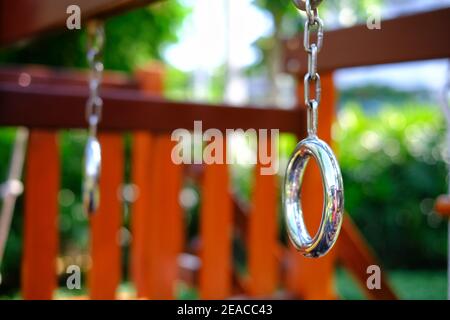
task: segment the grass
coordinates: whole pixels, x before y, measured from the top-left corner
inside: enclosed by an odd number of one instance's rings
[[[396,292],[400,299],[413,300],[443,300],[447,299],[447,275],[446,271],[440,271],[416,270],[412,271],[408,270],[389,271],[388,278],[395,292]],[[356,300],[365,299],[360,288],[346,271],[339,269],[337,272],[336,283],[338,294],[343,299]]]

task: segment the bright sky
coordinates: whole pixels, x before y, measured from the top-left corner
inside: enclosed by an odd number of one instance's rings
[[[183,0],[188,6],[193,8],[193,12],[182,29],[181,42],[166,49],[165,56],[168,62],[179,69],[185,71],[192,71],[198,68],[208,70],[217,68],[225,63],[228,52],[229,62],[232,66],[241,68],[253,64],[258,58],[258,52],[250,46],[258,38],[271,32],[272,28],[272,22],[270,18],[251,3],[251,0]],[[233,20],[229,24],[226,16],[227,6]],[[227,47],[229,42],[229,52]]]

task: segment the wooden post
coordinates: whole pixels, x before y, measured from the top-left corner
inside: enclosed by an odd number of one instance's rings
[[[230,192],[228,168],[226,164],[212,164],[205,166],[204,174],[201,189],[202,202],[201,206],[200,227],[201,248],[200,253],[202,264],[199,277],[200,285],[200,295],[202,299],[223,299],[229,297],[232,291],[232,213],[233,207]],[[226,152],[224,152],[224,158],[226,158]]]
[[[57,285],[56,262],[58,247],[58,203],[57,199],[60,185],[59,157],[57,143],[56,132],[50,131],[32,130],[30,134],[26,166],[25,205],[24,238],[22,264],[22,277],[21,282],[23,299],[49,299],[53,298],[53,292]]]
[[[121,279],[121,262],[120,231],[122,220],[122,203],[120,195],[120,188],[122,187],[124,175],[124,160],[123,139],[120,134],[100,133],[99,138],[102,150],[102,169],[100,181],[100,205],[98,211],[91,217],[91,251],[92,265],[89,274],[89,279],[90,297],[93,299],[115,299],[117,289]]]
[[[181,186],[182,171],[182,167],[173,163],[171,159],[171,151],[175,144],[168,135],[157,136],[155,140],[152,170],[152,179],[150,183],[150,193],[142,196],[146,196],[150,197],[149,210],[147,214],[145,228],[145,251],[148,271],[147,286],[149,292],[148,298],[153,299],[174,299],[176,281],[178,278],[178,256],[181,252],[184,235],[182,225],[182,214],[179,202],[179,194]]]
[[[150,132],[142,130],[133,133],[132,164],[132,183],[136,186],[137,196],[132,208],[131,227],[132,238],[130,262],[131,278],[135,285],[137,298],[142,298],[150,296],[148,285],[149,281],[148,257],[145,249],[148,245],[146,237],[147,232],[146,229],[150,227],[148,219],[150,212],[150,200],[149,196],[153,170],[154,138]],[[161,65],[153,64],[145,68],[141,68],[136,71],[135,76],[142,91],[161,96],[163,91],[163,82],[164,70]]]
[[[136,288],[136,293],[138,298],[149,297],[148,281],[148,265],[147,256],[145,250],[147,243],[146,235],[150,232],[147,228],[151,228],[147,218],[150,213],[150,182],[152,178],[153,168],[152,156],[154,153],[154,140],[151,134],[144,131],[133,133],[132,164],[132,182],[135,186],[136,190],[136,199],[132,206],[131,225],[131,231],[132,235],[130,263],[131,278]]]
[[[299,253],[291,246],[288,272],[287,279],[287,286],[297,297],[305,299],[336,299],[334,287],[334,269],[336,258],[336,248],[332,249],[327,255],[318,259],[306,258]],[[320,173],[317,165],[314,160],[308,162],[308,167],[305,173],[302,194],[302,203],[304,216],[307,227],[313,237],[320,223],[323,203],[323,190]],[[331,145],[331,129],[334,119],[335,90],[333,82],[332,72],[322,75],[322,99],[319,109],[319,119],[318,136]],[[299,100],[303,107],[303,84],[300,83],[298,93]]]
[[[248,263],[250,280],[249,283],[249,294],[253,296],[268,297],[274,293],[277,287],[279,274],[278,273],[279,268],[276,253],[278,245],[278,218],[277,220],[278,204],[277,175],[262,175],[260,170],[264,167],[259,160],[255,167],[252,205],[248,225]],[[277,154],[279,150],[270,150],[270,139],[268,143],[269,152],[272,156]]]
[[[132,265],[132,277],[137,289],[138,298],[161,299],[174,299],[176,281],[178,277],[178,255],[182,252],[184,241],[183,219],[181,208],[179,204],[179,195],[182,179],[182,167],[174,164],[171,158],[171,152],[174,145],[169,135],[152,135],[144,130],[134,133],[132,179],[138,191],[138,198],[133,206],[132,217],[132,232],[133,236],[131,261]],[[162,66],[155,64],[151,64],[141,69],[137,70],[136,74],[141,90],[147,93],[162,95],[163,90],[164,70]]]

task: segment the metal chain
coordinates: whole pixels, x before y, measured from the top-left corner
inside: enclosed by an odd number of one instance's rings
[[[100,88],[102,80],[103,68],[103,52],[105,39],[103,22],[99,21],[93,21],[88,25],[87,34],[87,60],[90,68],[89,91],[89,97],[86,104],[86,119],[89,125],[90,134],[96,136],[97,126],[101,119],[103,102],[100,96]]]
[[[317,66],[318,54],[321,50],[323,45],[323,23],[319,16],[317,7],[311,7],[311,0],[306,0],[305,5],[305,10],[307,15],[307,19],[305,23],[304,34],[304,48],[308,55],[308,71],[304,78],[304,94],[305,104],[307,107],[308,117],[307,115],[308,123],[307,125],[308,129],[308,135],[313,136],[317,135],[318,119],[318,108],[320,104],[321,96],[321,82],[320,77],[317,71]],[[311,43],[311,34],[316,32],[317,38],[316,43]],[[315,95],[312,99],[310,89],[313,82]]]
[[[295,5],[299,10],[306,11],[306,0],[293,0],[293,1]],[[323,0],[311,0],[310,3],[311,4],[310,7],[314,9],[315,9],[319,6],[322,1]]]

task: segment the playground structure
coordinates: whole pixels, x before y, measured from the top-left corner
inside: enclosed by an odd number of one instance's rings
[[[276,176],[262,176],[256,169],[250,208],[245,208],[230,195],[228,165],[179,166],[173,164],[169,155],[173,145],[169,133],[178,128],[192,129],[195,120],[202,120],[204,128],[276,129],[296,134],[300,139],[306,135],[306,111],[300,106],[293,110],[263,109],[250,106],[237,108],[231,106],[169,101],[161,97],[163,86],[163,67],[156,65],[136,71],[134,77],[113,73],[105,73],[102,94],[105,106],[99,134],[104,159],[115,159],[103,163],[100,186],[102,197],[99,211],[91,220],[91,266],[88,276],[88,292],[91,299],[114,299],[121,279],[120,247],[116,239],[121,225],[122,205],[116,193],[123,183],[124,163],[123,132],[131,132],[133,137],[132,158],[132,181],[140,189],[140,195],[132,206],[131,278],[136,287],[138,298],[161,299],[174,299],[174,284],[179,278],[198,288],[202,299],[241,297],[324,299],[338,298],[334,289],[334,269],[339,262],[356,278],[369,298],[390,299],[397,298],[384,278],[381,291],[366,288],[367,266],[378,263],[347,214],[335,248],[324,258],[313,260],[301,256],[292,247],[286,248],[279,242],[277,213],[278,189]],[[43,67],[22,66],[0,68],[0,126],[23,126],[30,129],[26,165],[24,243],[22,266],[22,296],[27,299],[51,299],[57,286],[56,261],[58,250],[58,196],[60,181],[60,165],[57,136],[58,129],[85,128],[84,106],[87,96],[86,74],[72,71],[51,70]],[[363,26],[326,32],[326,48],[319,57],[323,91],[319,135],[330,144],[336,97],[333,81],[333,71],[339,68],[450,57],[450,42],[430,40],[430,30],[437,39],[446,39],[450,26],[450,8],[383,21],[382,30],[370,30]],[[70,1],[43,1],[19,0],[14,2],[3,0],[0,4],[3,24],[0,30],[0,45],[7,45],[65,26],[65,9]],[[199,182],[202,195],[199,242],[196,246],[185,242],[182,210],[177,202],[183,178],[187,175]],[[322,202],[316,191],[322,187],[319,172],[307,171],[304,184],[304,206],[307,224],[314,230],[319,221]],[[101,0],[93,4],[89,1],[78,1],[85,18],[103,18],[153,1]],[[299,37],[284,43],[285,70],[301,78],[306,70],[306,57]],[[244,240],[247,248],[248,276],[242,279],[232,267],[232,232]],[[188,255],[199,256],[201,264],[179,263]],[[16,19],[21,16],[31,22],[25,25]],[[298,86],[298,95],[303,98],[303,85]]]

